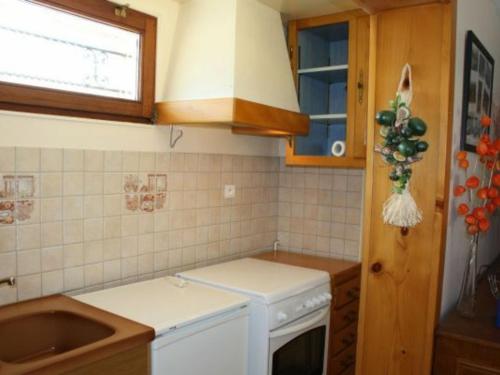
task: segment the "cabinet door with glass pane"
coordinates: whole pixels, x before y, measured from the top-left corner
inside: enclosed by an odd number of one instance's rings
[[[293,165],[334,166],[349,168],[361,168],[365,166],[367,103],[368,62],[369,17],[359,10],[334,15],[298,20],[290,22],[288,35],[292,68],[296,82],[301,112],[310,115],[310,130],[308,136],[295,136],[287,147],[286,164]]]

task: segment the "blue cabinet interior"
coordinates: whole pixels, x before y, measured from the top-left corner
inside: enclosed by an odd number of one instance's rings
[[[348,57],[348,39],[349,33],[348,22],[335,24],[302,30],[298,32],[299,59],[298,81],[299,85],[299,101],[302,113],[311,114],[310,133],[306,136],[299,136],[295,138],[295,155],[331,156],[331,145],[338,140],[345,141],[346,137]]]

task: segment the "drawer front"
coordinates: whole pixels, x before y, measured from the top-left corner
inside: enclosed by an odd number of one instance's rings
[[[356,347],[353,345],[347,349],[343,352],[331,359],[330,364],[329,375],[341,375],[348,374],[354,371],[355,365],[356,351]]]
[[[355,278],[335,287],[333,290],[334,302],[334,308],[338,308],[343,306],[355,300],[359,299],[360,287],[360,278]]]
[[[356,344],[357,336],[357,322],[353,322],[348,326],[341,330],[333,333],[331,340],[331,349],[330,353],[337,354],[341,352],[348,347]]]
[[[334,334],[339,331],[358,320],[359,301],[357,300],[352,302],[337,310],[331,311],[331,323]]]

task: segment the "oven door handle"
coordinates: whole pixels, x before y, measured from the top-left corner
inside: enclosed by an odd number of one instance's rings
[[[327,315],[329,311],[329,306],[319,311],[318,315],[314,317],[309,320],[293,326],[277,330],[277,331],[270,332],[270,338],[275,338],[295,333],[314,325],[324,319]]]

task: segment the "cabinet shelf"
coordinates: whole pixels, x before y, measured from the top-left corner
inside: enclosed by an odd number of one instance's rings
[[[319,80],[326,83],[343,82],[347,82],[348,65],[347,64],[343,65],[335,65],[304,69],[299,69],[297,73],[301,76],[304,76]]]

